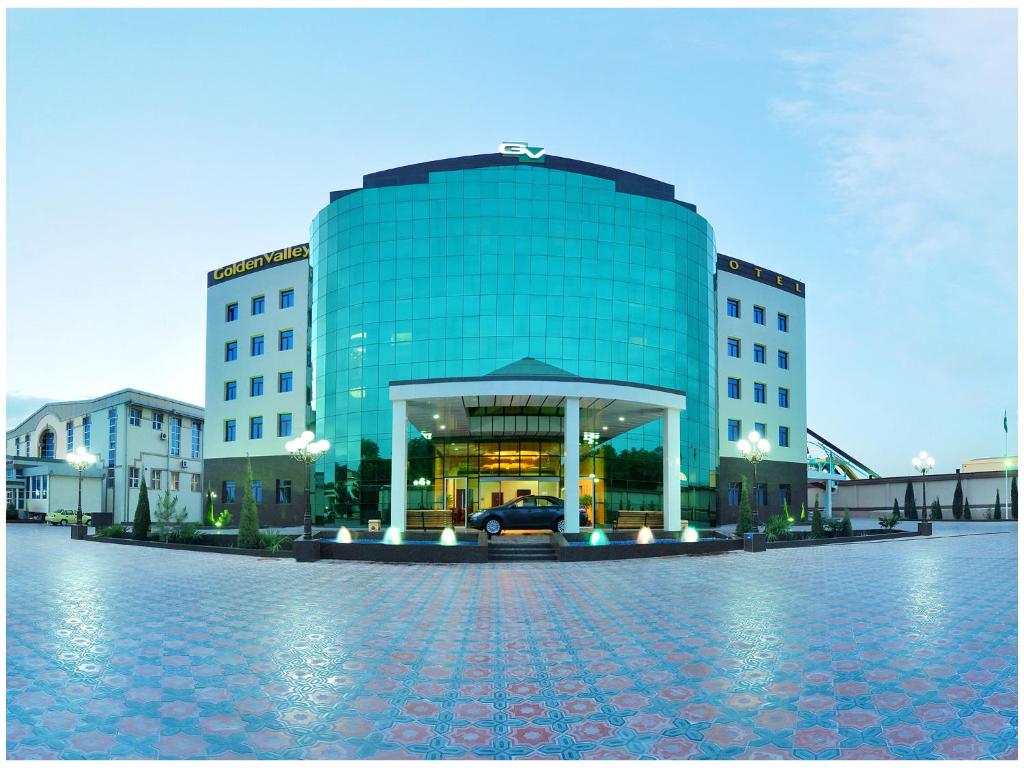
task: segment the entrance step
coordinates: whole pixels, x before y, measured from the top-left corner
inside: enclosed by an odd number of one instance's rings
[[[510,562],[519,561],[523,562],[552,561],[557,559],[552,545],[547,541],[535,543],[512,542],[508,543],[501,543],[492,538],[488,547],[488,560],[494,562]]]

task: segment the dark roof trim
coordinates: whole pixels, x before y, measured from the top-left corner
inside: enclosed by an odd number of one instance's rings
[[[718,252],[717,257],[717,271],[723,273],[736,274],[765,284],[804,298],[806,291],[806,287],[804,283],[795,279],[739,259]]]
[[[621,386],[663,392],[676,395],[687,396],[685,391],[661,386],[614,380],[573,376],[536,376],[498,375],[488,374],[483,376],[463,377],[448,377],[390,381],[388,386],[400,386],[425,384],[471,382],[487,383],[497,381],[526,381],[580,383],[578,382]]]
[[[696,213],[697,209],[694,204],[676,200],[674,186],[645,176],[597,164],[551,155],[544,155],[544,163],[531,163],[530,165],[580,174],[613,181],[618,192],[674,202]],[[363,189],[429,183],[429,173],[505,166],[518,166],[522,164],[518,157],[508,156],[496,153],[442,159],[399,167],[364,175]],[[330,202],[337,200],[357,190],[343,190],[330,193]]]

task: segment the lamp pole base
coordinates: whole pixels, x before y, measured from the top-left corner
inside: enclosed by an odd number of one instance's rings
[[[293,541],[293,548],[296,562],[315,562],[320,560],[320,545],[321,543],[319,539],[304,539],[300,538]]]
[[[71,536],[71,540],[80,540],[86,538],[88,531],[88,526],[84,525],[73,524],[70,526]]]

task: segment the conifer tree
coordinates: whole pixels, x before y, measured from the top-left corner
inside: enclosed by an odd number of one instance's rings
[[[972,516],[970,507],[969,500],[965,498],[963,514],[963,520],[972,520]]]
[[[961,520],[963,516],[963,496],[962,485],[960,477],[958,476],[952,502],[952,515],[955,520]]]
[[[917,520],[918,518],[916,503],[912,483],[908,481],[905,493],[904,510],[906,519],[911,520]]]
[[[739,515],[737,521],[735,530],[736,536],[742,536],[747,533],[752,531],[753,527],[752,514],[749,497],[749,488],[747,479],[744,475],[741,479],[741,489]]]
[[[1000,494],[997,488],[995,507],[994,506],[993,520],[1002,520],[1002,504],[1000,500]]]
[[[151,524],[151,519],[147,488],[144,477],[141,483],[139,495],[135,512],[132,529],[132,535],[133,539],[143,541],[148,540]]]
[[[242,506],[240,516],[238,539],[238,547],[245,549],[260,549],[260,539],[258,515],[258,511],[252,489],[253,479],[251,463],[247,456],[246,479],[243,490]]]
[[[821,510],[817,500],[817,498],[812,512],[811,527],[811,538],[824,538],[825,534],[823,520]]]
[[[844,509],[844,516],[842,520],[842,536],[849,537],[853,536],[853,529],[851,520],[848,509]]]
[[[894,518],[899,519],[900,517],[900,510],[897,499],[895,497],[892,510],[892,514]]]
[[[1012,518],[1016,521],[1018,518],[1018,501],[1017,478],[1014,477],[1011,484],[1010,494]]]
[[[931,520],[942,520],[942,515],[941,504],[937,496],[932,503],[931,508]]]

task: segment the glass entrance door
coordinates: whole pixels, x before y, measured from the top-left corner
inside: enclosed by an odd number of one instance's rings
[[[445,507],[451,513],[453,525],[457,527],[465,527],[467,523],[467,511],[470,500],[468,490],[468,477],[450,477],[445,479]]]

